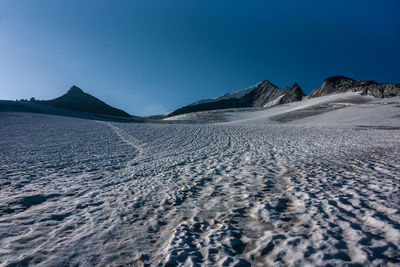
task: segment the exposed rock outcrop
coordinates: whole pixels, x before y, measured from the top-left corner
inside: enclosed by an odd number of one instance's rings
[[[388,83],[375,83],[377,84],[372,84],[363,88],[362,89],[362,94],[365,95],[376,96],[374,97],[382,98],[398,96],[400,96],[400,84]]]
[[[387,97],[400,96],[400,84],[388,83],[378,83],[374,81],[368,80],[356,80],[343,76],[336,75],[326,78],[323,83],[320,87],[314,89],[309,96],[309,98],[313,98],[333,94],[348,92],[354,92],[361,91],[363,95],[369,95],[382,98],[383,97]]]
[[[293,102],[297,101],[301,101],[305,96],[305,95],[303,91],[297,83],[296,82],[293,86],[285,88],[285,93],[279,101],[278,105],[279,104],[284,104]]]

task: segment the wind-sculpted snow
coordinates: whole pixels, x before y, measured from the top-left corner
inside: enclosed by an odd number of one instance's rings
[[[105,266],[109,265],[196,266],[263,266],[336,265],[357,264],[361,265],[400,264],[400,130],[395,128],[379,128],[348,126],[339,127],[284,124],[247,124],[242,122],[209,124],[130,124],[99,122],[35,114],[2,113],[0,120],[0,266],[22,265],[59,266],[64,265]]]

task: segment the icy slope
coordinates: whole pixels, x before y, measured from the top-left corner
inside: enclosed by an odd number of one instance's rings
[[[213,124],[130,124],[108,123],[36,114],[10,113],[0,115],[0,265],[108,265],[221,265],[231,266],[300,265],[340,265],[351,264],[372,265],[400,263],[400,131],[398,127],[399,100],[393,99],[392,103],[371,102],[356,104],[280,123],[274,116],[313,106],[312,102],[252,112],[231,113],[232,122]],[[368,121],[361,115],[390,111]],[[332,126],[321,118],[330,114],[336,114]],[[345,109],[354,110],[339,118],[339,113]],[[307,120],[307,125],[295,124],[300,120]],[[323,103],[329,106],[332,99],[326,98]],[[339,124],[351,116],[353,121]]]
[[[382,99],[369,96],[363,96],[358,92],[352,92],[340,94],[332,95],[309,99],[273,107],[261,108],[234,109],[226,110],[199,112],[179,115],[163,119],[164,121],[184,123],[198,123],[199,121],[203,123],[228,122],[232,124],[260,125],[261,124],[278,124],[283,123],[288,124],[330,126],[347,127],[355,125],[377,125],[400,126],[399,116],[400,97],[386,98]]]

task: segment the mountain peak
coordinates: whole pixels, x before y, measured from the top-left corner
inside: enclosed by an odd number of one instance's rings
[[[320,87],[314,89],[309,96],[309,98],[319,97],[322,96],[347,92],[362,92],[363,95],[371,95],[377,97],[388,97],[393,96],[400,95],[400,84],[380,83],[370,80],[356,80],[340,75],[334,75],[336,76],[331,76],[325,79],[323,83]]]
[[[78,87],[74,85],[69,89],[68,94],[80,94],[84,93],[83,90]]]
[[[262,107],[265,107],[279,104],[288,103],[301,100],[305,94],[296,82],[292,87],[280,88],[273,84],[269,80],[265,80],[251,87],[232,93],[228,93],[216,98],[199,101],[187,106],[178,109],[172,112],[168,115],[169,117],[182,114],[201,111],[235,108]]]
[[[95,97],[85,92],[77,86],[73,85],[66,94],[54,99],[45,101],[41,101],[41,103],[53,106],[60,108],[79,111],[88,113],[105,115],[119,117],[131,117],[129,114],[119,109],[112,107]]]
[[[277,87],[275,85],[271,83],[268,79],[266,79],[260,83],[259,84],[259,85],[264,86],[270,86]]]

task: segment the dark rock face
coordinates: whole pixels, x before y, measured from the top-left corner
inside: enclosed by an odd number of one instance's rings
[[[285,90],[282,90],[267,80],[266,80],[261,83],[252,91],[246,95],[242,97],[246,104],[246,107],[261,107],[279,97],[283,95]]]
[[[379,84],[377,83],[378,84],[367,86],[366,86],[362,89],[362,93],[363,95],[367,95],[374,96],[380,98],[385,98],[389,97],[400,96],[400,84],[384,83]]]
[[[83,90],[78,87],[74,85],[69,89],[70,90],[66,93],[71,94],[77,94],[75,95],[83,94],[84,92]]]
[[[377,97],[385,97],[400,96],[400,84],[378,83],[374,81],[366,80],[356,80],[343,76],[332,76],[325,79],[321,87],[315,88],[310,94],[309,98],[313,98],[333,94],[348,92],[354,92],[361,91],[363,95],[369,95]]]
[[[259,84],[250,92],[243,96],[239,98],[232,98],[211,102],[185,106],[169,114],[169,116],[173,116],[192,112],[213,110],[233,108],[256,107],[262,107],[272,101],[277,99],[281,96],[277,104],[281,104],[293,102],[301,100],[305,95],[301,88],[296,83],[292,86],[281,89],[276,86],[267,80],[265,80]]]
[[[285,93],[282,97],[279,102],[279,104],[284,104],[293,102],[297,101],[301,101],[305,96],[305,94],[297,83],[296,82],[293,86],[285,88]]]
[[[98,114],[119,117],[125,117],[130,118],[131,116],[127,113],[119,109],[117,109],[108,105],[102,101],[91,95],[86,93],[81,89],[76,86],[72,86],[67,93],[60,97],[56,98],[52,100],[42,101],[37,101],[41,104],[47,105],[60,108],[78,111],[90,113],[94,114]]]

